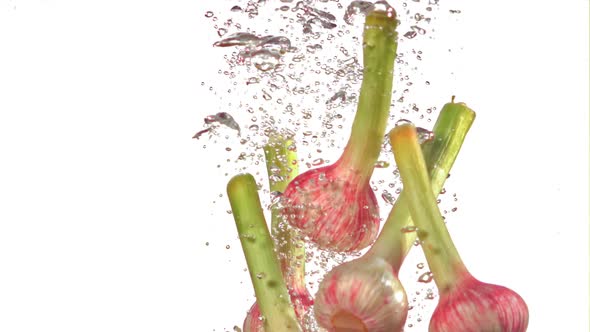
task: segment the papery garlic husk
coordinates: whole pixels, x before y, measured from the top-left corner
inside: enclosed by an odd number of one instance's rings
[[[505,287],[481,282],[472,277],[468,276],[455,287],[442,295],[430,321],[429,332],[525,332],[528,325],[528,307],[522,298],[515,292]]]
[[[407,316],[408,310],[408,303],[405,291],[394,272],[392,267],[383,258],[373,257],[362,257],[356,260],[338,266],[328,273],[324,278],[315,297],[314,312],[318,324],[330,332],[343,331],[347,329],[351,331],[386,332],[402,332]]]
[[[311,170],[301,174],[290,183],[283,195],[283,217],[288,221],[290,225],[297,229],[319,248],[340,252],[349,252],[361,250],[371,244],[377,236],[380,220],[377,200],[367,178],[350,169],[340,161],[332,165]]]

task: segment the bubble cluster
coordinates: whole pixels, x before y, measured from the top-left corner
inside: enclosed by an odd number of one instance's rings
[[[200,147],[225,151],[224,159],[216,162],[227,177],[246,171],[253,173],[261,187],[260,195],[263,206],[269,208],[280,203],[281,192],[270,192],[264,168],[264,155],[261,148],[268,140],[269,134],[278,131],[293,138],[296,143],[293,147],[298,152],[300,172],[336,161],[346,144],[355,111],[363,75],[362,56],[362,37],[364,17],[368,11],[386,4],[382,1],[298,0],[265,1],[261,0],[227,1],[226,10],[221,12],[207,11],[199,15],[199,19],[208,20],[211,30],[204,32],[216,37],[210,51],[224,58],[224,66],[218,69],[219,80],[201,83],[207,94],[217,90],[218,109],[201,114],[204,122],[195,126]],[[397,13],[399,41],[395,70],[393,93],[388,128],[405,121],[413,122],[419,129],[420,139],[424,141],[434,138],[426,128],[432,128],[442,101],[424,97],[436,88],[439,82],[427,76],[420,66],[432,56],[430,44],[435,38],[437,17],[441,11],[438,0],[409,0],[393,4]],[[378,198],[383,217],[387,215],[403,188],[396,168],[390,165],[394,158],[388,140],[384,137],[381,154],[370,183]],[[306,243],[306,273],[309,290],[313,295],[324,273],[342,262],[351,260],[361,254],[347,255],[324,252]],[[423,300],[434,296],[432,283],[420,282],[430,288],[421,289],[411,305],[418,308]],[[445,214],[457,211],[456,193],[443,199],[441,209]],[[406,326],[416,326],[423,317],[410,312]],[[309,331],[317,331],[313,317],[308,317]],[[422,267],[414,265],[415,271],[423,275],[426,268],[422,262]],[[461,10],[455,8],[444,11],[449,15],[457,15]],[[404,231],[416,231],[410,227]]]

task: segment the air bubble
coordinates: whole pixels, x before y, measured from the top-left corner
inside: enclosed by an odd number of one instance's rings
[[[323,158],[318,158],[312,161],[312,163],[313,166],[319,166],[323,164],[325,163],[323,162],[325,162]]]
[[[365,15],[376,7],[374,4],[368,1],[352,1],[348,6],[344,15],[344,20],[348,25],[353,25],[357,17]]]
[[[424,142],[432,141],[434,138],[434,134],[433,132],[421,127],[416,127],[416,130],[418,138],[418,142],[421,144],[426,143]]]
[[[421,35],[424,35],[426,32],[426,30],[418,26],[414,25],[415,26],[411,26],[412,30],[416,32]]]
[[[433,276],[432,272],[428,271],[419,276],[418,281],[419,282],[424,283],[428,283],[432,281],[433,280]]]
[[[408,125],[413,123],[409,120],[405,119],[401,119],[397,121],[396,120],[395,126]]]
[[[405,37],[409,39],[412,39],[417,36],[417,32],[415,31],[409,31],[405,33],[404,36]]]
[[[395,199],[391,193],[390,193],[386,190],[384,190],[381,196],[386,203],[393,205],[395,201]]]
[[[221,28],[217,30],[218,36],[220,37],[224,36],[227,32],[227,29],[223,28]]]
[[[377,168],[388,168],[390,165],[390,163],[386,161],[378,161],[376,162],[374,167]]]
[[[409,233],[414,232],[418,229],[417,228],[416,226],[407,226],[402,228],[401,227],[401,232],[404,233]]]

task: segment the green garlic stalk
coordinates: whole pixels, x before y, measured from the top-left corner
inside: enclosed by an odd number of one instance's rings
[[[282,273],[279,261],[275,252],[274,243],[266,224],[258,193],[257,185],[253,176],[249,174],[242,174],[232,177],[227,186],[227,192],[238,232],[261,314],[264,319],[264,329],[269,332],[280,331],[302,331],[296,317]]]

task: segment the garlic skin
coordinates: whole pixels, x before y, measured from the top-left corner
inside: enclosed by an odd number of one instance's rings
[[[264,326],[263,328],[264,323],[260,316],[260,310],[256,301],[249,310],[247,315],[244,321],[242,331],[245,332],[264,332]]]
[[[525,332],[528,325],[528,307],[522,298],[515,292],[505,287],[481,282],[472,277],[468,276],[457,286],[442,295],[430,321],[429,332]]]
[[[356,260],[345,263],[335,268],[326,275],[321,283],[315,298],[314,313],[318,324],[330,332],[343,331],[338,321],[343,317],[348,321],[354,321],[355,328],[350,331],[387,332],[401,332],[406,321],[408,310],[408,303],[405,291],[394,272],[392,267],[382,258],[362,257]]]
[[[311,170],[301,174],[290,183],[284,193],[282,214],[292,227],[297,229],[312,242],[320,248],[340,252],[350,252],[364,249],[374,241],[378,232],[380,220],[377,200],[366,176],[362,176],[340,161],[332,165]]]
[[[378,231],[380,219],[377,201],[369,183],[381,150],[390,112],[395,60],[397,55],[397,15],[394,9],[380,0],[373,9],[366,14],[363,32],[363,75],[357,107],[348,142],[338,161],[332,165],[305,172],[290,182],[284,193],[286,206],[284,215],[290,224],[299,230],[321,249],[343,252],[352,252],[366,248],[375,240]]]
[[[313,299],[307,289],[294,288],[296,289],[290,289],[290,296],[297,318],[301,323],[307,312],[313,304]],[[250,309],[244,321],[242,330],[245,332],[265,332],[264,325],[264,321],[261,317],[260,309],[257,302],[255,302]],[[301,325],[302,329],[303,328],[305,332],[305,326]]]

